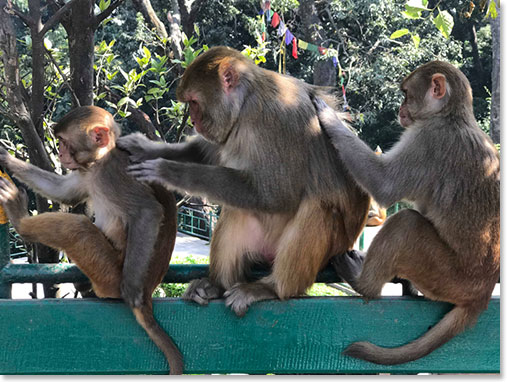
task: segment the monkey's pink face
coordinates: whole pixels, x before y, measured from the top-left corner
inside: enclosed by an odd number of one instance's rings
[[[403,93],[404,91],[405,97],[400,107],[398,116],[399,118],[399,122],[402,126],[406,128],[410,126],[414,121],[409,110],[409,102],[411,102],[409,98],[408,91],[402,88]]]
[[[406,104],[404,104],[400,107],[399,112],[399,122],[402,126],[406,128],[410,126],[413,122],[413,120]]]
[[[196,130],[199,134],[203,135],[204,132],[202,120],[202,113],[201,108],[197,100],[195,98],[187,101],[189,104],[190,117],[193,124]]]
[[[64,133],[62,133],[58,136],[59,142],[59,158],[61,163],[64,167],[68,169],[73,170],[77,169],[81,167],[74,159],[74,152]]]

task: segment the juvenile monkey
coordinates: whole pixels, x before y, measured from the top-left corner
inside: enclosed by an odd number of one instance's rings
[[[369,199],[344,170],[336,152],[321,131],[310,94],[320,90],[299,80],[260,68],[237,51],[226,47],[214,47],[198,57],[186,70],[177,90],[178,100],[189,103],[191,119],[200,136],[183,144],[165,144],[152,142],[138,134],[121,138],[117,144],[131,153],[131,160],[142,163],[131,166],[129,172],[139,180],[161,184],[166,187],[204,196],[222,205],[221,215],[213,235],[210,250],[210,279],[193,280],[183,297],[204,304],[215,298],[226,297],[226,303],[238,315],[243,315],[252,303],[260,300],[278,298],[283,299],[302,294],[315,280],[318,271],[327,264],[331,256],[351,249],[366,220]],[[273,265],[271,274],[256,282],[247,282],[248,267],[255,261]]]
[[[9,181],[0,179],[0,199],[16,231],[27,240],[41,243],[66,252],[68,256],[89,278],[98,297],[123,298],[131,308],[138,322],[165,355],[169,364],[171,374],[181,374],[183,367],[181,354],[171,339],[153,318],[152,293],[167,271],[175,241],[176,231],[176,206],[173,194],[156,184],[150,187],[135,180],[127,174],[128,154],[115,148],[115,142],[121,131],[111,114],[100,108],[92,106],[83,106],[75,109],[66,115],[53,129],[59,141],[59,157],[63,166],[74,171],[64,176],[46,171],[10,156],[4,149],[0,147],[0,163],[12,172],[14,176],[35,191],[53,200],[72,205],[85,200],[95,213],[95,223],[85,216],[59,212],[42,214],[30,217],[27,212],[26,194],[22,193]]]
[[[344,126],[334,112],[320,100],[315,100],[321,122],[347,168],[359,184],[382,205],[387,206],[403,198],[415,203],[415,209],[405,209],[390,217],[374,239],[366,255],[353,251],[332,260],[338,273],[358,292],[370,299],[379,296],[382,286],[395,276],[407,279],[428,298],[456,305],[441,321],[420,338],[406,345],[393,349],[382,348],[367,342],[352,343],[344,352],[348,355],[381,364],[397,364],[415,360],[428,354],[476,322],[481,312],[487,308],[493,289],[499,277],[500,263],[500,173],[499,154],[488,136],[478,126],[473,115],[471,87],[463,73],[448,63],[434,61],[419,67],[402,82],[401,89],[406,96],[399,110],[399,122],[406,130],[392,149],[383,156],[378,156]]]

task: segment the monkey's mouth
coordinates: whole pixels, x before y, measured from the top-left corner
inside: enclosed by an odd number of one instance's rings
[[[194,100],[190,100],[192,101],[189,101],[189,108],[191,121],[195,128],[197,132],[201,134],[203,129],[202,128],[202,113],[198,103]]]

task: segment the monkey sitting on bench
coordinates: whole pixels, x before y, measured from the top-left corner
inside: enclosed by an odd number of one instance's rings
[[[174,195],[162,187],[156,185],[148,186],[137,181],[125,172],[129,162],[127,153],[114,147],[120,131],[111,114],[100,108],[92,106],[83,106],[70,111],[53,129],[59,141],[59,157],[63,166],[74,171],[64,176],[49,172],[10,156],[5,149],[0,148],[0,163],[12,172],[14,176],[35,191],[53,200],[72,205],[86,201],[95,213],[95,224],[87,216],[58,212],[45,213],[29,217],[27,209],[27,196],[8,180],[0,178],[0,199],[13,226],[24,239],[65,251],[67,255],[90,279],[95,293],[98,297],[123,298],[132,310],[138,322],[164,354],[169,364],[171,374],[181,374],[183,370],[182,356],[171,339],[153,318],[152,293],[167,272],[176,237],[176,205]]]
[[[367,299],[379,296],[383,285],[396,276],[410,280],[428,299],[450,302],[455,306],[442,320],[419,339],[398,348],[382,348],[367,342],[355,342],[346,349],[346,354],[380,364],[399,364],[423,357],[448,341],[467,327],[474,324],[481,312],[486,309],[500,272],[500,169],[499,154],[491,140],[478,126],[473,113],[471,87],[463,73],[448,63],[434,61],[422,66],[409,75],[400,85],[405,98],[399,110],[399,122],[406,129],[395,146],[384,155],[378,156],[344,125],[333,110],[318,99],[314,100],[321,124],[326,131],[346,167],[358,183],[381,205],[388,206],[404,198],[415,203],[415,209],[405,209],[388,218],[371,244],[366,256],[358,251],[349,251],[347,255],[336,256],[332,261],[339,275]]]

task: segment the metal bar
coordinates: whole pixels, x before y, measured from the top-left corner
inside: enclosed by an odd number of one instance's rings
[[[6,275],[4,272],[7,267],[9,266],[10,260],[9,237],[8,232],[8,224],[1,224],[0,227],[0,298],[8,299],[11,298],[11,283],[7,280]]]
[[[86,277],[75,264],[10,264],[4,267],[1,272],[2,280],[7,283],[35,283],[50,282],[54,283],[77,282],[87,281]],[[208,276],[208,264],[173,264],[170,268],[162,282],[173,283],[187,283],[194,279]],[[332,267],[328,266],[318,274],[316,282],[322,283],[339,282],[343,282],[336,274]],[[270,271],[266,268],[257,267],[251,271],[251,279],[258,279],[268,275]]]

